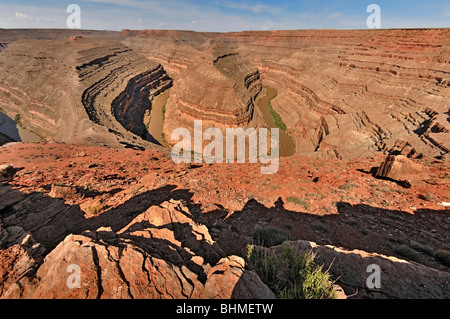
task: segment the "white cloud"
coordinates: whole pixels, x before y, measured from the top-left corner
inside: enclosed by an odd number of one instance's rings
[[[336,19],[342,16],[342,13],[338,12],[331,14],[328,15],[328,19]]]
[[[16,18],[26,20],[32,20],[32,18],[23,13],[19,12],[16,12],[15,15]]]
[[[274,13],[275,11],[279,11],[277,7],[275,7],[263,4],[254,4],[252,5],[243,3],[235,2],[228,1],[223,4],[224,7],[232,9],[236,9],[245,11],[249,11],[255,13]]]

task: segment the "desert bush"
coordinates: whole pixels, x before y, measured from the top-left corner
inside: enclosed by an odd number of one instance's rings
[[[282,243],[287,240],[291,240],[291,236],[287,233],[279,229],[272,227],[264,227],[255,229],[252,235],[255,244],[259,246],[269,247],[278,245]]]
[[[413,261],[420,262],[420,256],[418,252],[412,248],[405,244],[397,244],[392,246],[393,251],[402,256],[408,259]]]
[[[428,245],[413,241],[411,241],[411,247],[417,251],[420,252],[424,253],[430,256],[433,256],[434,252],[434,249]]]
[[[289,202],[294,203],[298,205],[302,205],[305,209],[309,211],[311,208],[309,203],[299,198],[295,197],[288,197],[287,200]]]
[[[280,255],[268,254],[267,250],[249,245],[247,257],[249,263],[253,266],[263,282],[265,282],[278,298],[285,299],[334,299],[335,295],[329,273],[316,264],[314,260],[315,256],[311,253],[298,254],[291,246],[286,245]]]
[[[425,194],[420,194],[418,197],[423,200],[425,201],[432,202],[437,202],[438,200],[435,196],[429,193]]]
[[[360,227],[360,225],[356,219],[352,218],[348,218],[345,222],[346,224],[353,227],[358,228]]]
[[[92,216],[97,214],[101,212],[104,207],[104,206],[101,202],[97,201],[93,203],[88,207],[87,206],[86,212],[88,216]]]
[[[446,250],[439,250],[435,252],[435,257],[438,261],[447,266],[450,267],[450,251]]]

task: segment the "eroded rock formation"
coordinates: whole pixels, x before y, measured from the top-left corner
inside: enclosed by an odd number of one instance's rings
[[[449,29],[421,29],[415,30],[312,30],[228,33],[224,34],[181,31],[129,31],[104,33],[105,37],[115,41],[85,45],[101,36],[100,32],[65,31],[34,31],[29,33],[18,30],[2,31],[0,38],[2,45],[0,64],[5,71],[1,84],[0,96],[3,108],[11,115],[20,113],[17,105],[25,105],[22,120],[24,124],[44,137],[60,140],[90,139],[110,144],[119,137],[123,143],[132,143],[147,147],[122,130],[113,119],[106,119],[111,113],[128,129],[140,136],[144,130],[142,125],[130,122],[133,111],[138,117],[147,102],[138,96],[139,88],[145,88],[143,93],[151,97],[170,85],[167,76],[157,64],[161,64],[174,80],[175,85],[167,104],[168,123],[164,124],[164,136],[169,137],[174,127],[191,127],[193,119],[209,119],[211,124],[228,126],[249,124],[256,128],[265,124],[256,118],[259,112],[253,112],[252,101],[263,84],[277,88],[278,94],[271,104],[286,124],[288,133],[295,139],[297,153],[318,157],[352,158],[363,153],[385,151],[391,148],[398,139],[407,140],[419,153],[432,156],[442,156],[449,152],[448,104],[450,88]],[[90,106],[102,117],[106,130],[92,127],[79,118],[79,106],[73,110],[66,105],[78,104],[84,91],[83,101],[92,119],[96,117]],[[130,48],[157,63],[146,62],[128,50]],[[38,94],[30,83],[39,83],[45,97]],[[127,112],[112,111],[108,108],[114,102]],[[78,86],[77,74],[81,76],[80,92],[72,93],[73,85]],[[58,119],[63,117],[74,118],[62,127]],[[84,65],[90,69],[92,78],[80,68]],[[32,39],[52,39],[62,40],[38,42]],[[116,87],[114,93],[104,87]],[[76,41],[66,40],[70,37],[79,37]],[[89,100],[91,95],[99,101]],[[113,132],[116,136],[107,138]]]
[[[167,104],[163,131],[169,142],[172,130],[178,127],[185,127],[193,131],[194,120],[202,120],[205,127],[216,127],[220,128],[233,127],[262,126],[262,119],[255,109],[257,96],[262,89],[262,84],[259,71],[240,55],[235,44],[229,41],[216,41],[206,50],[200,53],[193,60],[176,78],[171,96]]]
[[[143,119],[145,111],[151,108],[151,100],[172,85],[172,81],[158,63],[152,62],[119,42],[84,38],[75,40],[20,40],[12,42],[0,55],[0,67],[4,70],[0,84],[0,104],[3,110],[28,130],[36,132],[47,140],[88,144],[107,145],[116,147],[125,146],[145,148],[154,148],[155,144],[145,141],[146,131]]]
[[[426,29],[420,30],[315,30],[229,33],[220,35],[212,34],[208,38],[199,34],[195,46],[193,34],[162,33],[139,34],[139,42],[131,32],[123,41],[152,58],[156,58],[166,69],[171,70],[174,78],[183,77],[184,73],[211,42],[233,42],[240,57],[247,60],[259,71],[263,84],[275,87],[279,94],[272,102],[273,107],[286,124],[289,134],[295,138],[297,153],[319,157],[352,157],[369,152],[384,151],[391,148],[397,139],[407,139],[418,152],[432,156],[439,156],[448,151],[448,113],[450,59],[448,55],[449,29]],[[163,42],[167,43],[163,47],[157,45]]]
[[[161,65],[150,61],[142,56],[135,54],[128,48],[122,44],[114,42],[79,51],[76,68],[79,73],[80,83],[86,87],[82,95],[82,102],[91,120],[95,123],[100,124],[111,130],[124,134],[128,131],[145,139],[146,129],[143,120],[145,111],[151,108],[151,100],[156,96],[171,86],[172,82],[165,72]],[[118,127],[117,122],[121,124],[126,131]]]
[[[245,269],[245,261],[239,256],[226,256],[222,249],[212,239],[206,226],[196,223],[192,218],[190,211],[179,201],[171,200],[158,206],[153,206],[132,220],[129,224],[116,233],[109,227],[101,227],[95,231],[87,230],[78,234],[70,234],[75,228],[69,229],[61,227],[65,222],[56,218],[46,219],[36,210],[39,205],[34,205],[34,210],[26,213],[40,228],[22,222],[16,214],[14,219],[2,216],[0,227],[0,256],[5,263],[0,270],[0,298],[87,298],[126,299],[159,298],[168,299],[191,298],[220,299],[241,298],[274,298],[273,294],[255,273]],[[41,230],[53,229],[50,234],[55,234],[54,227],[69,235],[50,251],[45,249],[35,241],[33,235],[44,240]],[[79,267],[81,277],[79,287],[68,285],[73,264]],[[21,226],[4,226],[12,223],[21,224],[25,229],[29,229],[30,233],[25,232]],[[87,229],[89,222],[80,217]],[[40,208],[48,213],[49,205]],[[51,247],[54,242],[46,240]]]

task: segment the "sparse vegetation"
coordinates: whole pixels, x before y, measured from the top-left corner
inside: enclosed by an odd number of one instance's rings
[[[143,185],[138,185],[134,187],[133,187],[130,192],[130,194],[134,195],[138,193],[143,187]]]
[[[23,128],[21,121],[21,116],[20,114],[16,114],[14,118],[14,120],[18,127],[19,126],[21,128]]]
[[[340,186],[339,189],[344,190],[348,190],[352,189],[356,187],[360,187],[359,185],[349,182],[347,182],[347,183]]]
[[[311,226],[315,229],[321,232],[329,232],[329,229],[325,226],[322,224],[317,223],[313,223]]]
[[[394,244],[392,247],[393,251],[399,255],[408,259],[416,262],[420,262],[420,254],[415,250],[409,246],[405,244]]]
[[[361,227],[360,226],[356,219],[350,218],[349,217],[346,221],[345,219],[345,223],[350,226],[357,228]]]
[[[315,255],[308,253],[298,254],[291,246],[287,245],[284,247],[280,255],[271,254],[267,253],[267,250],[249,245],[248,247],[247,258],[249,262],[255,269],[261,278],[275,294],[278,298],[285,299],[334,299],[335,295],[328,271],[323,271],[322,266],[318,266],[314,261]]]
[[[411,247],[417,251],[420,252],[424,253],[430,256],[433,256],[434,250],[433,248],[425,244],[420,243],[418,242],[412,241],[411,243]]]
[[[314,193],[310,192],[305,194],[307,195],[305,196],[310,197],[314,197],[318,199],[322,199],[328,197],[323,193]]]
[[[289,202],[299,205],[303,206],[305,209],[309,211],[311,208],[309,203],[299,198],[295,197],[288,197],[287,200]]]
[[[286,126],[279,115],[278,114],[273,108],[271,102],[276,96],[276,95],[270,99],[268,103],[269,110],[274,120],[274,124],[279,128],[285,131],[287,128]]]
[[[438,261],[447,266],[450,267],[450,251],[446,250],[439,250],[435,252],[435,257]]]
[[[93,203],[86,209],[86,214],[89,216],[93,216],[98,214],[99,213],[103,210],[104,206],[100,201],[97,201]]]
[[[435,196],[429,193],[425,194],[420,194],[418,197],[423,200],[430,202],[437,202],[438,200]]]
[[[399,189],[387,187],[385,187],[378,185],[372,185],[371,194],[374,196],[380,196],[384,194],[397,193],[402,195],[406,195],[410,194],[410,192],[406,190],[402,189],[399,188]]]
[[[277,228],[271,227],[264,227],[255,229],[252,235],[255,244],[259,246],[269,247],[278,245],[282,243],[287,240],[291,240],[291,236],[287,233]]]
[[[163,122],[165,119],[165,115],[166,109],[167,99],[166,101],[163,105],[161,109],[162,114],[162,118]]]

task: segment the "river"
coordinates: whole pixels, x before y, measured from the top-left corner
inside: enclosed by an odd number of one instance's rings
[[[263,92],[266,92],[265,96],[259,99],[257,104],[259,109],[263,114],[266,125],[269,129],[274,128],[278,128],[271,113],[270,114],[269,105],[270,101],[277,95],[277,90],[270,87],[266,86],[263,88]],[[280,151],[279,155],[282,157],[287,157],[293,155],[295,152],[295,142],[289,134],[283,129],[279,129],[280,137]]]
[[[152,141],[152,139],[157,141],[161,145],[165,146],[165,141],[162,135],[163,121],[164,123],[162,108],[165,106],[170,95],[170,89],[168,89],[162,93],[155,98],[152,102],[152,107],[150,113],[144,119],[144,123],[146,124],[147,130],[150,136],[146,139]]]
[[[170,90],[167,90],[153,99],[151,111],[144,117],[144,122],[146,125],[148,132],[147,140],[154,142],[155,141],[161,145],[167,146],[162,134],[162,128],[164,120],[163,116],[162,109],[165,106],[170,95]],[[277,90],[266,85],[264,88],[265,95],[259,99],[257,104],[264,117],[265,122],[268,129],[274,128],[278,128],[275,123],[274,119],[269,109],[269,103],[277,94]],[[279,155],[282,157],[287,157],[293,155],[295,152],[295,141],[287,134],[285,130],[279,129],[280,137],[280,151]]]

